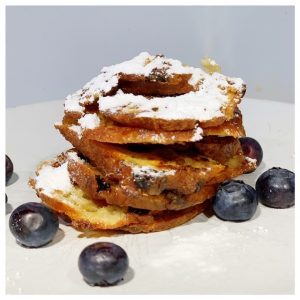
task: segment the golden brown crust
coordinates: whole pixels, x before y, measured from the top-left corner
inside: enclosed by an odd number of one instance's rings
[[[144,154],[114,147],[107,144],[101,144],[90,140],[88,143],[81,144],[78,148],[83,154],[89,158],[100,171],[112,180],[117,180],[121,185],[134,188],[141,188],[145,192],[151,195],[158,195],[165,190],[174,190],[184,194],[189,194],[194,192],[201,186],[223,170],[225,166],[215,163],[210,163],[200,158],[197,162],[203,166],[196,169],[191,166],[189,161],[181,161],[181,158],[176,155],[177,161],[173,160],[171,161],[155,152]],[[148,167],[165,173],[158,176],[154,176],[146,174],[134,172],[135,165],[138,168]]]
[[[186,195],[180,194],[173,192],[166,192],[160,195],[154,196],[143,193],[141,191],[135,190],[124,189],[118,186],[109,193],[108,191],[104,196],[106,200],[109,204],[122,206],[127,205],[131,207],[143,209],[155,210],[160,211],[169,210],[171,211],[176,210],[180,210],[203,203],[208,199],[212,198],[215,194],[217,189],[217,185],[208,185],[202,187],[200,191],[190,194]]]
[[[97,141],[106,143],[121,144],[126,144],[130,143],[143,144],[147,143],[152,144],[172,144],[185,142],[189,142],[193,137],[195,133],[195,130],[179,131],[157,131],[138,128],[123,127],[114,125],[104,126],[106,125],[100,125],[100,127],[93,129],[88,129],[85,134],[86,138]]]
[[[209,202],[196,205],[192,207],[178,211],[165,211],[157,213],[157,212],[141,215],[129,212],[125,213],[123,218],[112,224],[107,224],[101,217],[96,219],[95,218],[91,219],[85,218],[81,210],[77,209],[63,202],[57,197],[47,195],[42,192],[37,190],[37,195],[43,202],[45,204],[53,210],[59,215],[63,215],[68,217],[73,227],[79,230],[120,230],[135,233],[145,232],[143,233],[166,230],[180,225],[187,222],[205,210]]]
[[[198,204],[214,196],[219,182],[233,178],[246,172],[249,170],[249,164],[244,160],[238,160],[239,156],[232,161],[237,165],[227,167],[226,172],[221,173],[213,179],[211,183],[203,186],[196,192],[187,195],[181,194],[175,191],[166,191],[159,195],[155,196],[150,195],[144,192],[140,188],[129,186],[121,186],[108,181],[97,169],[86,162],[80,162],[69,159],[68,168],[71,179],[86,193],[95,200],[100,201],[105,200],[108,204],[123,206],[129,206],[137,208],[153,210],[178,210]],[[109,184],[107,189],[100,188],[104,186],[103,182]],[[101,183],[99,187],[99,179]]]
[[[140,117],[133,113],[121,112],[115,113],[106,111],[99,114],[104,116],[104,117],[124,126],[148,129],[148,130],[165,131],[175,131],[192,130],[198,125],[202,128],[210,127],[215,126],[219,126],[227,120],[232,120],[233,114],[228,108],[228,116],[216,117],[204,122],[200,122],[197,120],[191,119],[171,120],[159,119],[161,118]]]
[[[104,201],[109,204],[123,206],[128,206],[136,208],[161,211],[164,210],[179,210],[201,203],[214,196],[218,185],[213,185],[203,186],[200,190],[193,194],[186,195],[178,194],[173,191],[169,191],[160,195],[154,196],[144,193],[139,188],[123,187],[113,183],[109,183],[96,168],[85,162],[80,162],[69,158],[68,161],[68,168],[71,180],[77,185],[91,198],[95,201]],[[101,188],[106,184],[107,188]],[[102,183],[99,185],[99,180]]]
[[[239,109],[236,109],[233,118],[227,121],[225,121],[222,125],[218,126],[203,128],[203,136],[216,136],[223,137],[230,136],[234,138],[239,138],[245,136],[246,134],[243,124],[243,120],[242,115]]]
[[[205,210],[209,204],[208,200],[207,202],[190,207],[181,211],[166,211],[159,215],[152,216],[152,218],[146,223],[141,222],[136,224],[133,223],[128,226],[125,226],[119,229],[132,233],[149,232],[154,232],[166,230],[176,227],[185,223],[189,221],[201,213],[205,211]]]
[[[226,137],[220,138],[213,136],[208,136],[202,141],[196,142],[195,145],[196,147],[202,155],[209,157],[218,162],[222,164],[226,164],[233,156],[243,155],[243,152],[240,143],[238,139],[234,139],[231,137]]]
[[[218,183],[223,180],[232,178],[232,174],[240,175],[251,170],[255,167],[247,162],[242,154],[240,144],[236,140],[231,138],[226,143],[235,145],[233,146],[223,147],[225,143],[218,147],[220,158],[225,157],[228,162],[223,164],[197,153],[189,154],[184,148],[182,152],[176,148],[168,146],[161,146],[157,149],[146,151],[132,151],[128,147],[109,144],[101,143],[83,138],[80,140],[75,132],[64,127],[57,127],[69,142],[86,157],[90,160],[95,167],[109,180],[119,183],[122,186],[131,189],[141,188],[146,193],[152,195],[157,195],[166,190],[174,190],[179,193],[186,194],[190,194],[196,192],[202,185]],[[140,168],[146,167],[164,172],[158,176],[153,176],[133,171],[135,167]],[[231,148],[233,152],[231,153],[232,161],[228,152]],[[210,154],[208,145],[205,154]],[[228,167],[227,164],[233,164],[235,167]],[[216,143],[211,143],[211,149]],[[221,154],[224,149],[224,155]]]
[[[195,129],[182,131],[165,131],[157,130],[157,131],[145,129],[119,126],[112,122],[108,122],[102,121],[99,127],[92,129],[86,129],[83,134],[85,138],[105,143],[120,144],[136,143],[137,144],[158,144],[167,145],[186,142],[190,142],[195,135]],[[221,126],[209,127],[203,129],[203,136],[209,136],[213,135],[222,137],[226,136],[230,136],[237,138],[245,136],[245,131],[242,122],[242,116],[240,112],[236,110],[235,116],[232,120],[226,121]],[[67,128],[72,125],[77,125],[77,120],[65,114],[62,126],[57,124],[57,128]]]
[[[196,132],[195,128],[192,130],[180,130],[172,131],[152,130],[140,128],[121,126],[117,125],[116,123],[105,118],[101,118],[100,126],[93,129],[86,129],[83,133],[85,138],[94,140],[105,143],[122,144],[134,143],[141,144],[159,144],[166,145],[193,141]],[[242,115],[239,109],[236,109],[233,118],[218,126],[203,128],[202,136],[221,136],[219,137],[231,136],[235,138],[239,138],[245,136],[245,131],[242,122]],[[60,125],[56,125],[56,127],[68,127],[74,125],[78,125],[79,116],[75,114],[65,112],[62,124]],[[96,113],[96,108],[92,104],[87,113]]]
[[[107,224],[100,219],[96,222],[93,223],[87,219],[84,219],[82,215],[82,211],[78,210],[71,206],[61,201],[58,197],[56,198],[53,196],[51,197],[43,193],[44,192],[37,191],[37,195],[42,201],[45,204],[57,213],[66,215],[71,221],[71,225],[76,228],[81,229],[95,230],[98,229],[117,229],[128,224],[131,221],[126,218],[114,223],[113,226]],[[127,217],[130,218],[130,216]]]
[[[190,165],[190,157],[182,161],[182,157],[177,155],[177,161],[171,161],[154,152],[142,153],[131,151],[123,147],[117,146],[110,144],[101,143],[83,138],[79,140],[75,132],[66,128],[58,127],[58,128],[68,141],[86,157],[92,162],[95,167],[110,180],[116,181],[121,185],[135,188],[139,187],[149,194],[154,195],[158,195],[164,190],[175,190],[184,194],[189,194],[195,192],[199,186],[211,179],[217,174],[221,172],[225,167],[220,164],[207,161],[199,157],[196,163],[200,166],[196,169]],[[164,171],[163,176],[150,177],[138,175],[135,176],[133,172],[133,166],[143,167],[148,166],[160,171]]]

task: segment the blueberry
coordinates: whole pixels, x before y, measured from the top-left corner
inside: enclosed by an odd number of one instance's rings
[[[33,202],[29,202],[22,205],[16,208],[12,213],[9,220],[9,227],[12,233],[16,239],[18,243],[24,246],[32,248],[40,247],[50,242],[54,237],[57,232],[59,225],[58,219],[57,215],[48,208],[42,204]]]
[[[243,137],[239,139],[242,149],[245,156],[256,160],[256,164],[257,168],[261,163],[263,158],[263,151],[261,146],[258,142],[258,141],[250,137]]]
[[[259,201],[263,204],[270,207],[275,208],[287,208],[295,205],[295,174],[289,170],[277,167],[275,167],[266,171],[257,179],[256,186],[257,193]]]
[[[246,184],[242,181],[234,180],[226,181],[219,186],[215,197],[213,200],[213,209],[215,213],[220,219],[228,221],[244,221],[248,220],[253,216],[256,211],[258,203],[256,192],[254,188]]]
[[[85,280],[89,285],[96,286],[108,286],[117,284],[121,280],[122,280],[128,268],[129,263],[127,254],[121,247],[113,243],[105,242],[99,242],[88,246],[82,251],[79,257],[78,263],[79,269]]]
[[[6,156],[6,184],[12,176],[13,172],[13,164],[10,158],[6,155],[5,158]]]

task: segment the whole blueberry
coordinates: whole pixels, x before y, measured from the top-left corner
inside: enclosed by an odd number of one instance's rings
[[[9,181],[12,176],[13,172],[13,164],[10,158],[8,157],[10,156],[5,155],[6,159],[6,184]]]
[[[232,181],[227,181],[220,185],[218,189],[215,197],[213,200],[213,209],[215,213],[220,219],[228,221],[244,221],[248,220],[253,216],[256,211],[258,202],[255,189],[241,181],[235,180],[230,180]]]
[[[261,174],[256,183],[256,188],[259,201],[263,204],[270,207],[275,208],[287,208],[295,205],[295,176],[294,172],[278,167],[274,167]]]
[[[28,202],[16,208],[11,214],[9,221],[9,227],[11,232],[14,236],[19,244],[28,247],[33,248],[40,247],[50,242],[54,237],[57,232],[59,225],[58,219],[57,215],[44,205],[39,203],[32,202]]]
[[[239,139],[242,149],[245,156],[256,160],[256,164],[257,168],[261,163],[263,158],[263,150],[261,146],[258,141],[253,138],[249,137],[243,137]]]
[[[108,286],[117,284],[121,280],[122,280],[128,268],[129,262],[128,257],[125,251],[119,246],[113,243],[105,242],[98,242],[84,248],[79,257],[78,263],[79,269],[85,280],[89,285],[96,286]]]

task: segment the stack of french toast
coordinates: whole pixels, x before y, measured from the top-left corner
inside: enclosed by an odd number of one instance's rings
[[[255,161],[244,156],[239,140],[245,133],[242,121],[242,115],[237,106],[245,94],[246,86],[242,79],[229,77],[215,71],[215,62],[210,60],[210,67],[205,70],[184,65],[180,61],[144,52],[131,60],[102,69],[99,75],[65,100],[63,121],[54,125],[74,147],[59,155],[55,160],[42,162],[37,168],[36,177],[31,179],[30,183],[44,203],[70,222],[78,230],[120,230],[134,233],[166,230],[184,223],[190,220],[207,209],[217,190],[219,184],[256,168]]]

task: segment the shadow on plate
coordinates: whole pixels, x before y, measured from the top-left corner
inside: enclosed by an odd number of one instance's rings
[[[261,164],[253,173],[244,174],[238,177],[238,179],[240,179],[244,181],[247,184],[255,188],[256,182],[259,176],[263,173],[266,168],[266,165],[263,160]]]
[[[24,248],[32,249],[47,248],[52,246],[57,243],[61,241],[64,237],[65,236],[64,231],[59,228],[58,231],[55,236],[53,240],[49,243],[40,247],[32,247],[24,245],[17,240],[16,241],[17,244]]]
[[[212,199],[206,201],[209,201],[209,203],[203,212],[198,215],[189,221],[179,226],[184,226],[189,225],[195,223],[203,223],[208,221],[214,214],[212,207]]]
[[[42,247],[45,248],[50,247],[60,242],[65,236],[65,234],[63,230],[59,228],[57,233],[56,234],[54,238],[51,242],[44,246]]]
[[[121,280],[118,284],[118,286],[126,284],[134,278],[134,271],[129,265],[129,267],[123,279],[124,280]]]
[[[251,219],[252,220],[254,220],[258,218],[261,214],[261,205],[262,204],[258,203],[257,209],[254,215]]]
[[[104,237],[117,236],[123,234],[124,234],[124,232],[116,230],[81,230],[83,231],[78,230],[79,234],[78,233],[78,238],[95,238]],[[67,215],[63,214],[59,214],[59,221],[60,225],[68,226],[72,227],[72,222],[70,218]]]
[[[18,174],[16,174],[15,171],[12,175],[12,176],[8,181],[6,184],[6,186],[9,186],[15,183],[19,178]]]
[[[6,215],[10,214],[12,212],[13,208],[11,204],[10,203],[6,203]]]
[[[124,278],[115,285],[109,286],[92,286],[87,282],[85,280],[82,276],[76,276],[76,280],[78,280],[78,282],[74,282],[74,284],[78,284],[81,283],[82,281],[86,283],[87,285],[96,290],[98,289],[96,288],[103,289],[108,289],[108,290],[113,287],[116,286],[116,287],[124,285],[131,281],[134,278],[135,274],[134,270],[129,266],[127,271],[125,275],[124,274]],[[81,274],[80,273],[78,269],[76,269],[76,273],[79,274]],[[74,273],[74,271],[72,271],[72,275],[69,276],[73,277]],[[79,281],[80,279],[80,282]]]
[[[118,236],[126,234],[126,232],[118,230],[87,230],[79,233],[78,237],[81,238],[96,238],[105,237]]]

